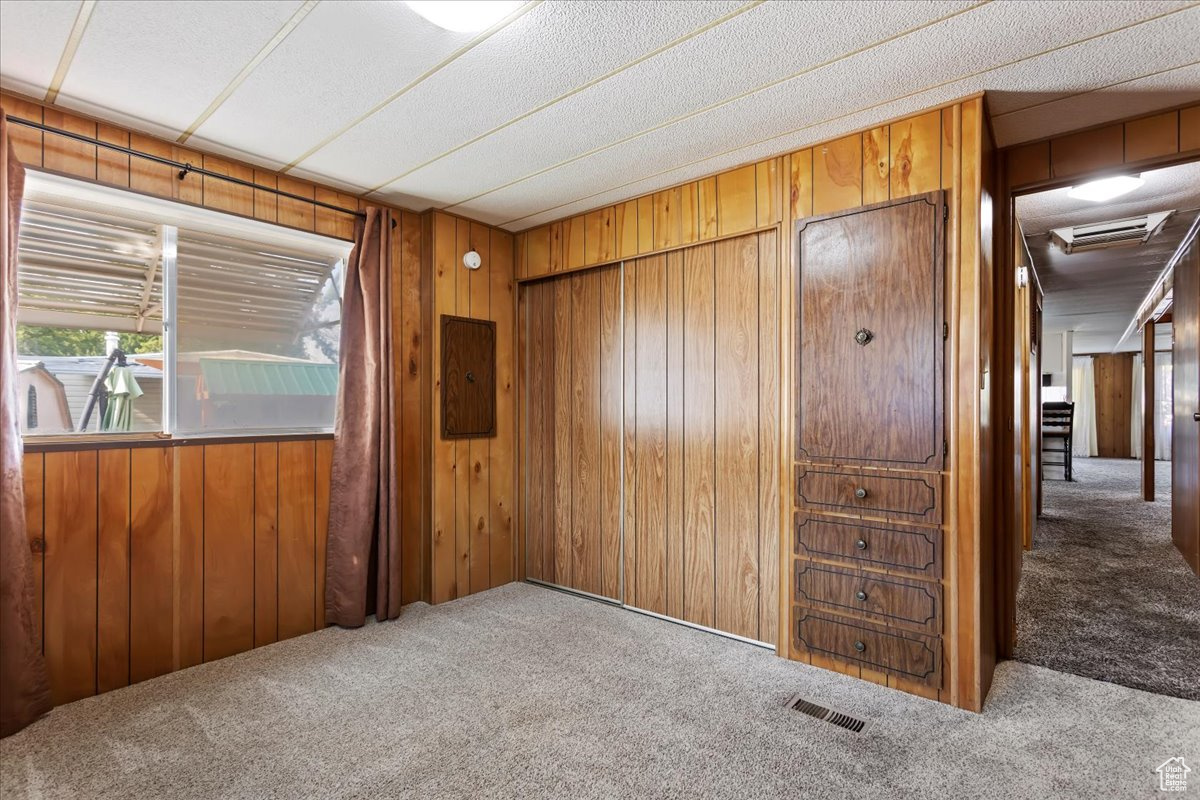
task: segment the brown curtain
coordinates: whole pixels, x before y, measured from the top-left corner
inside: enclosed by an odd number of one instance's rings
[[[26,528],[17,387],[16,340],[17,271],[17,240],[25,172],[10,148],[8,124],[0,108],[0,193],[7,201],[0,227],[0,375],[0,554],[0,736],[7,736],[25,727],[50,710],[52,705],[45,663],[34,625],[35,599],[31,553]]]
[[[326,622],[353,627],[361,626],[372,611],[380,621],[400,615],[400,535],[397,508],[397,468],[394,444],[396,431],[390,287],[392,222],[388,211],[368,206],[365,219],[357,220],[354,246],[347,265],[342,312],[340,354],[340,379],[332,470],[327,550]]]

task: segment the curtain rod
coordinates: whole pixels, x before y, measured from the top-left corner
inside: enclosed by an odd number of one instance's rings
[[[192,173],[225,181],[253,189],[266,192],[360,218],[366,218],[364,212],[327,203],[274,188],[262,186],[249,181],[215,172],[187,163],[183,163],[130,148],[21,118],[7,115],[6,120],[12,123],[65,137],[88,144],[124,153],[128,155],[149,160],[179,169],[178,177],[182,181],[188,173]]]

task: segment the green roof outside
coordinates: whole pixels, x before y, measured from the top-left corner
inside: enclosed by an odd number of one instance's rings
[[[338,384],[338,364],[258,361],[237,359],[201,358],[199,360],[205,388],[210,395],[280,395],[303,396],[336,396]]]

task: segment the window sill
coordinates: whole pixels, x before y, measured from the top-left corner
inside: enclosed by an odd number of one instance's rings
[[[96,434],[23,436],[23,448],[25,453],[34,453],[132,448],[194,446],[239,443],[278,442],[320,440],[333,440],[334,434],[330,431],[306,432],[226,434],[208,435],[187,435],[176,437],[164,434],[144,433],[122,434]]]

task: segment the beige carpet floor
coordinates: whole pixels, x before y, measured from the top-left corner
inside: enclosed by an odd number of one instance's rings
[[[1158,693],[1200,701],[1200,583],[1171,539],[1171,463],[1156,463],[1156,502],[1143,502],[1140,490],[1141,462],[1129,459],[1079,458],[1075,460],[1074,481],[1048,480],[1044,485],[1044,512],[1036,529],[1033,549],[1025,554],[1018,600],[1018,639],[1014,658],[1025,662]]]
[[[544,588],[515,584],[442,606],[413,605],[396,621],[352,631],[329,629],[62,707],[32,727],[0,742],[0,794],[6,800],[21,798],[846,798],[1148,798],[1158,796],[1154,767],[1177,755],[1200,767],[1200,704],[1012,662],[1001,665],[985,711],[981,716],[782,659],[762,649]],[[872,721],[867,732],[854,734],[781,707],[792,692]]]

